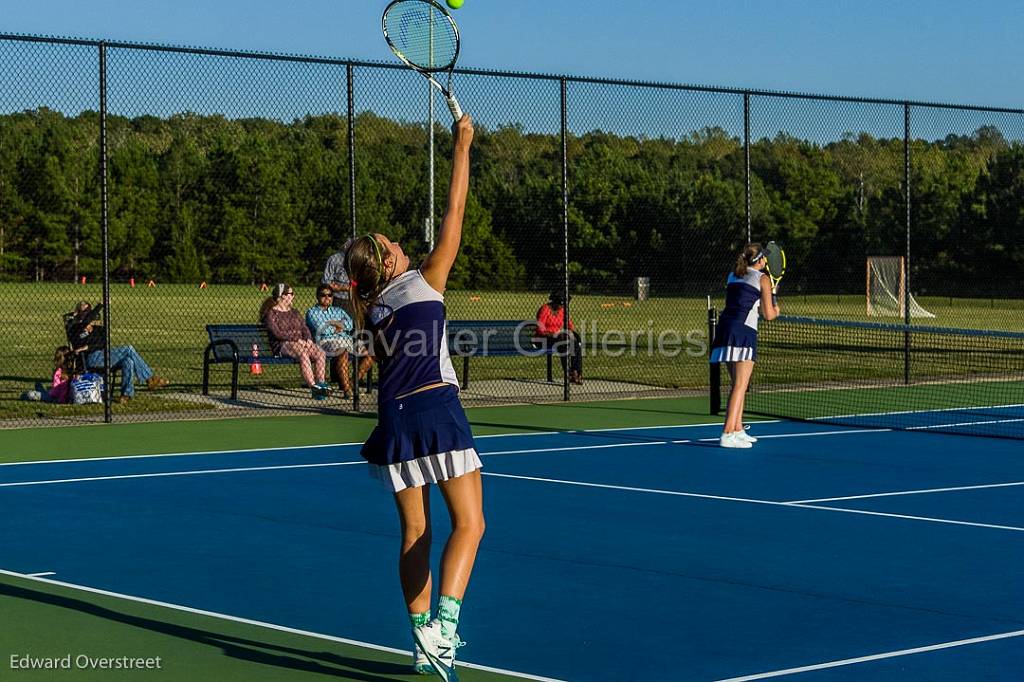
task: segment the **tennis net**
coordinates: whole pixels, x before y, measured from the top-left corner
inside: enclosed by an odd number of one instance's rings
[[[746,403],[747,413],[855,426],[928,431],[1024,439],[1024,333],[831,320],[784,316],[761,325],[756,369]],[[725,396],[714,395],[716,381],[712,381],[712,407]]]

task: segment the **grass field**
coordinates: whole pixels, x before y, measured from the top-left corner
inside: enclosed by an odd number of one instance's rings
[[[158,285],[154,287],[114,284],[111,293],[113,344],[133,344],[154,368],[172,383],[166,392],[153,394],[140,391],[136,400],[114,408],[117,413],[166,412],[202,408],[185,397],[199,392],[206,323],[253,322],[266,293],[253,286]],[[641,302],[619,297],[580,294],[572,297],[571,315],[585,338],[585,377],[659,387],[696,389],[706,386],[707,301],[704,297],[654,298]],[[0,421],[31,421],[38,418],[101,414],[101,406],[51,405],[19,401],[21,393],[50,377],[53,349],[64,342],[61,316],[79,300],[100,301],[102,293],[99,285],[33,283],[0,285],[0,294],[6,302],[0,317],[5,342],[0,345]],[[937,317],[918,321],[926,325],[1024,331],[1024,299],[992,300],[922,297],[918,302]],[[446,295],[449,319],[532,319],[547,295],[541,293],[452,291]],[[784,314],[851,320],[867,320],[863,296],[794,296],[781,298]],[[537,380],[544,376],[544,360],[537,358],[476,358],[471,362],[474,380],[497,378]],[[263,377],[242,376],[246,387],[273,388],[302,386],[296,366],[266,367]],[[214,389],[223,395],[231,372],[222,365],[213,372]],[[304,309],[313,303],[312,287],[296,287],[296,306]],[[658,353],[658,338],[663,338],[668,353]],[[573,393],[586,398],[585,387]]]

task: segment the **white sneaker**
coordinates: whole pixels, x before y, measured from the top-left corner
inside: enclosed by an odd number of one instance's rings
[[[751,435],[745,430],[737,432],[736,432],[741,438],[752,444],[757,442],[758,438]],[[744,427],[744,429],[750,428],[748,427]]]
[[[413,669],[416,674],[425,675],[434,675],[434,669],[426,655],[418,644],[414,643],[413,658]]]
[[[413,628],[413,636],[436,673],[441,677],[444,682],[458,682],[458,678],[455,668],[455,650],[463,644],[457,637],[453,640],[446,639],[441,633],[441,624],[439,620],[435,619],[426,624]]]
[[[730,433],[723,433],[720,437],[719,441],[720,447],[729,448],[752,448],[752,443],[741,436],[741,432],[732,432]]]

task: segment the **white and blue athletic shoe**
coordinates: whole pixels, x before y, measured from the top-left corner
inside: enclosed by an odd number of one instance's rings
[[[458,678],[455,668],[455,652],[463,644],[456,635],[455,640],[449,640],[441,634],[441,622],[436,619],[424,625],[413,628],[413,636],[435,672],[441,677],[444,682],[458,682]]]
[[[413,658],[413,669],[416,674],[425,675],[434,675],[434,669],[426,655],[418,644],[414,643]]]

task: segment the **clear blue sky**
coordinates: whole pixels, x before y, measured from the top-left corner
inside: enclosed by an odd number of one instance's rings
[[[1011,0],[722,0],[716,2],[573,0],[467,0],[455,14],[463,34],[462,66],[834,94],[922,100],[1024,108],[1024,52],[1020,46],[1024,3]],[[8,1],[3,8],[0,31],[381,60],[392,59],[380,35],[379,22],[385,0],[41,0]]]

